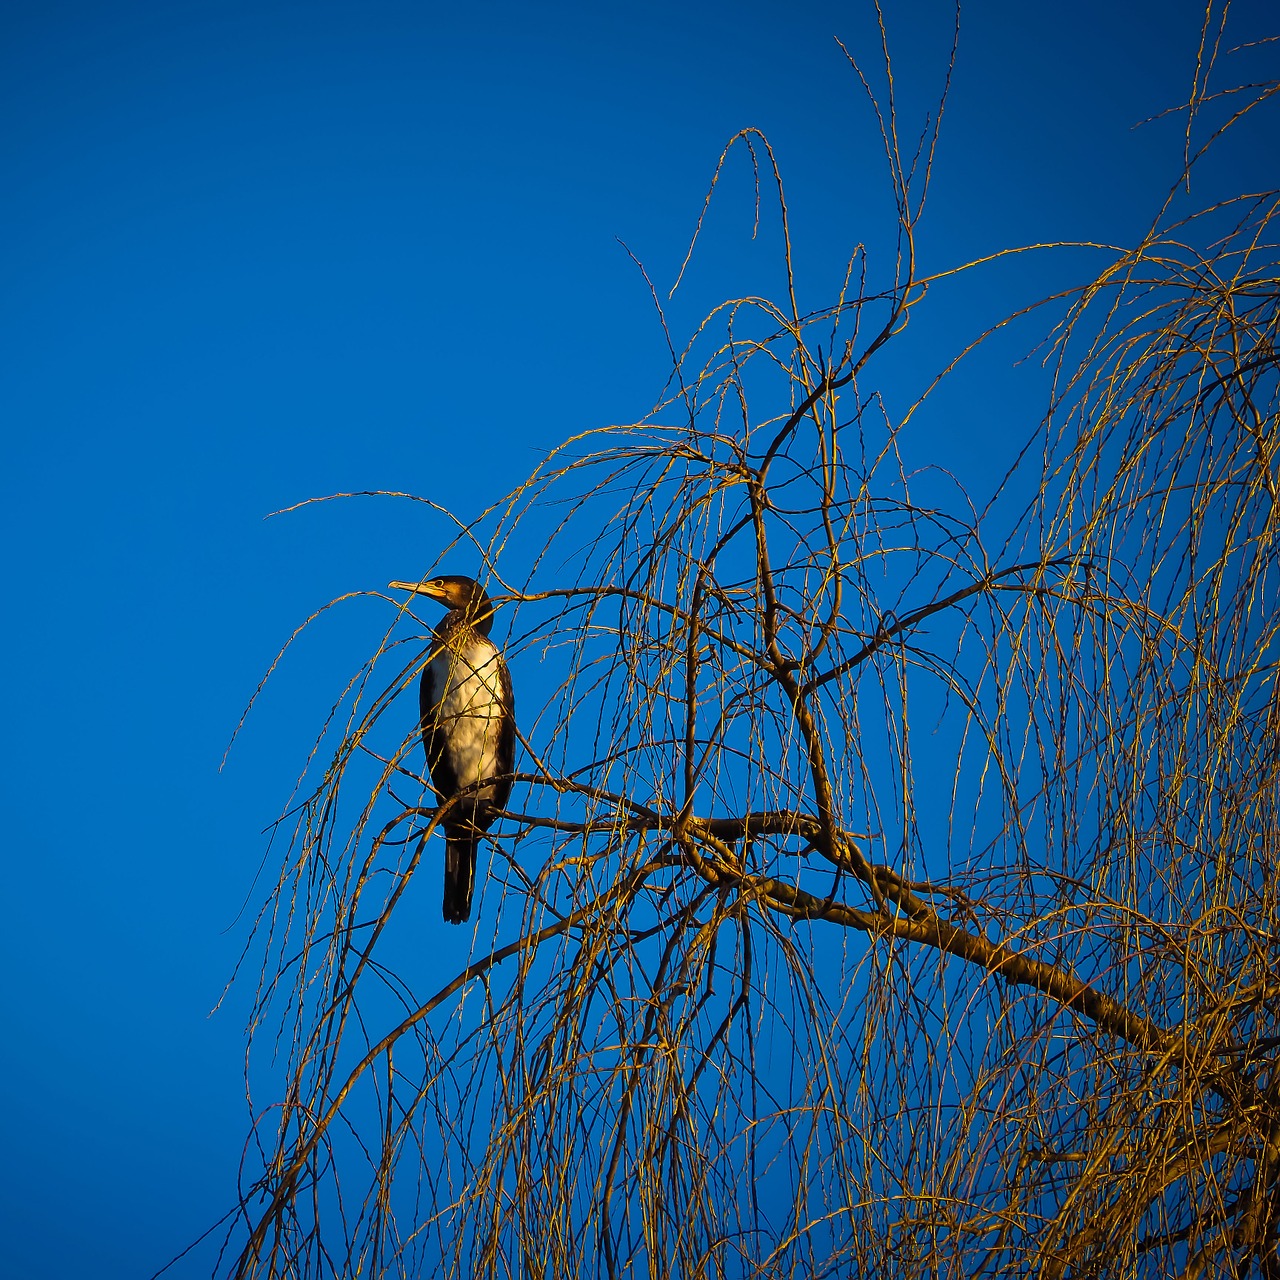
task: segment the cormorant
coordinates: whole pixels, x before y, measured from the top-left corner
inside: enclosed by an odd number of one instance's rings
[[[449,574],[420,583],[392,582],[389,587],[427,596],[450,608],[434,631],[432,649],[422,673],[420,688],[421,732],[432,783],[441,805],[465,788],[475,786],[449,812],[444,821],[446,843],[443,917],[450,923],[465,923],[470,915],[478,838],[506,803],[511,789],[515,739],[514,700],[509,672],[499,650],[489,638],[494,610],[486,590],[470,577]],[[494,779],[488,786],[473,785]]]

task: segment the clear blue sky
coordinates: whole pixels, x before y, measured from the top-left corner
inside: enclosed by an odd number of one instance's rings
[[[410,489],[473,516],[570,432],[642,416],[664,384],[664,348],[644,285],[614,237],[624,238],[663,287],[674,279],[718,153],[734,130],[754,124],[771,136],[789,186],[804,302],[829,302],[851,247],[884,242],[883,176],[872,123],[833,36],[876,60],[864,3],[485,4],[8,2],[0,13],[0,403],[9,705],[2,763],[5,898],[0,1219],[5,1273],[25,1278],[148,1276],[230,1206],[247,1121],[241,1086],[245,996],[209,1018],[246,936],[241,910],[265,851],[261,832],[285,802],[317,724],[388,618],[365,600],[327,620],[286,663],[222,773],[218,764],[247,697],[290,630],[330,597],[420,575],[447,531],[420,507],[369,500],[323,505],[265,522],[266,513],[335,490]],[[1186,98],[1200,25],[1187,0],[1037,5],[996,0],[969,9],[922,247],[930,271],[1009,245],[1063,238],[1133,242],[1177,173],[1179,122],[1135,123]],[[920,424],[922,451],[981,488],[1039,416],[1044,386],[1007,352]],[[1004,312],[1083,272],[1078,261],[1019,262],[939,300],[913,335],[917,383]],[[769,244],[751,244],[749,185],[741,162],[727,176],[706,246],[675,309],[678,329],[724,296],[753,289]],[[934,2],[888,6],[906,118],[920,124],[940,85],[950,33],[948,7]],[[1268,182],[1277,148],[1225,153],[1241,187]],[[1275,33],[1264,1],[1236,10],[1233,43]],[[483,439],[482,467],[456,480],[446,476]],[[1240,80],[1256,74],[1258,51],[1239,55]]]

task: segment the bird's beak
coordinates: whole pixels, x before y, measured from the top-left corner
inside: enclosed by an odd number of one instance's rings
[[[401,590],[416,594],[422,594],[434,599],[442,598],[440,593],[430,582],[414,583],[399,581],[392,581],[389,585],[390,590]]]

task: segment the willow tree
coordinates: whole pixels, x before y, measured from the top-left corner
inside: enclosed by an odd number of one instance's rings
[[[1276,1274],[1280,1197],[1278,910],[1277,353],[1276,193],[1234,197],[1196,212],[1176,189],[1139,245],[1115,253],[1088,287],[1056,300],[1050,408],[990,504],[940,500],[877,391],[882,358],[941,277],[922,274],[915,251],[940,111],[919,146],[901,147],[890,81],[876,109],[896,205],[897,249],[887,262],[856,254],[830,305],[806,314],[796,301],[786,200],[770,144],[753,130],[739,134],[783,231],[780,299],[737,298],[714,308],[673,360],[668,393],[645,422],[577,434],[493,509],[464,522],[421,574],[482,568],[518,684],[521,734],[513,799],[483,845],[474,949],[458,972],[397,974],[396,937],[432,947],[441,840],[416,734],[411,691],[429,652],[428,625],[388,595],[386,640],[353,677],[313,755],[284,864],[254,933],[262,960],[250,1060],[277,1053],[284,1087],[257,1115],[237,1226],[222,1260],[236,1275],[765,1276]],[[1239,115],[1272,96],[1272,85],[1233,98]],[[1199,76],[1187,111],[1189,140],[1205,93]]]

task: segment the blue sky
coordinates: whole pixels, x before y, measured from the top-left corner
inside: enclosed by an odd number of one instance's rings
[[[4,930],[2,1192],[7,1265],[24,1278],[149,1275],[229,1207],[247,1124],[242,1088],[245,995],[210,1017],[242,947],[267,825],[285,802],[319,721],[389,619],[367,600],[335,613],[291,654],[221,772],[218,765],[245,702],[291,629],[333,596],[420,575],[448,531],[413,504],[364,499],[262,518],[308,497],[344,490],[412,490],[474,516],[571,432],[644,415],[666,380],[665,348],[644,283],[616,239],[624,239],[664,290],[675,277],[721,147],[747,124],[769,134],[788,182],[803,303],[829,302],[853,245],[885,243],[884,175],[872,122],[833,35],[875,64],[865,4],[440,5],[436,4],[57,4],[8,3],[0,16],[0,404],[10,726],[1,748],[9,909]],[[997,0],[968,10],[921,250],[931,271],[1013,244],[1065,239],[1133,242],[1176,175],[1182,140],[1176,119],[1131,127],[1186,97],[1199,27],[1197,5],[1178,1],[1032,6]],[[918,449],[981,491],[1037,422],[1045,390],[1033,367],[1011,367],[1035,336],[998,348],[919,422]],[[1051,288],[1084,278],[1087,256],[1048,255],[983,273],[922,311],[901,377],[916,390],[987,324]],[[740,160],[726,172],[704,247],[672,309],[678,334],[722,297],[767,287],[771,232],[752,243],[749,175]],[[951,31],[945,4],[888,5],[903,115],[917,128],[940,88]],[[1215,160],[1240,189],[1268,182],[1266,147]],[[1231,44],[1271,34],[1264,2],[1234,9]],[[1222,82],[1255,76],[1262,50],[1223,63]],[[481,466],[453,475],[481,441]]]

